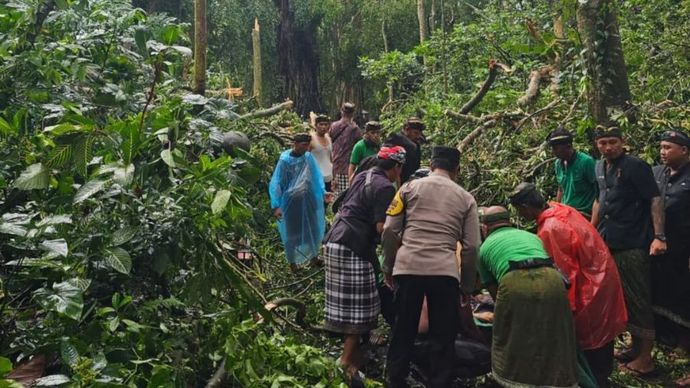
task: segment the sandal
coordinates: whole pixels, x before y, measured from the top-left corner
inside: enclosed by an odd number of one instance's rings
[[[629,374],[639,379],[647,380],[648,379],[653,379],[659,377],[659,372],[655,369],[648,371],[642,371],[629,366],[629,362],[625,364],[621,364],[619,368],[621,372]]]

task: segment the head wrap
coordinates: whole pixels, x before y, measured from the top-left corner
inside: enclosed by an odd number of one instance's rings
[[[622,131],[619,127],[615,125],[608,126],[600,125],[596,125],[594,132],[595,139],[610,137],[616,137],[622,139],[623,136]]]
[[[376,158],[383,160],[393,160],[400,164],[405,164],[405,156],[406,152],[404,148],[400,146],[385,147],[384,145],[379,151]]]
[[[370,121],[365,124],[365,130],[366,132],[371,131],[379,131],[382,129],[382,125],[380,122],[376,121]]]
[[[431,156],[432,163],[440,161],[445,161],[446,167],[450,167],[455,168],[459,165],[460,157],[460,153],[458,149],[452,147],[440,146],[435,146],[432,150],[432,158]]]
[[[677,144],[681,146],[690,147],[690,137],[685,133],[679,130],[670,130],[663,133],[659,136],[659,141],[665,141]]]
[[[311,140],[311,135],[309,134],[298,134],[293,136],[293,141],[296,143],[301,143],[310,142]]]
[[[549,145],[553,146],[557,145],[572,144],[573,142],[573,135],[563,127],[560,127],[550,132],[547,138]]]
[[[510,203],[513,205],[523,205],[527,203],[527,199],[535,193],[538,193],[537,187],[532,183],[526,182],[522,182],[516,187],[510,195]]]
[[[341,111],[345,113],[350,114],[354,113],[355,109],[355,104],[354,104],[350,102],[346,102],[342,104]]]
[[[424,131],[425,127],[424,123],[420,118],[416,117],[411,117],[407,119],[405,124],[405,128],[414,129],[421,130],[419,131]]]
[[[316,116],[315,121],[316,124],[323,122],[330,122],[330,120],[328,116],[323,114],[320,114]]]

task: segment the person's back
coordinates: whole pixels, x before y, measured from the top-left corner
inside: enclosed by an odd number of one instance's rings
[[[455,255],[458,241],[461,241],[463,248],[463,261],[472,266],[469,272],[474,272],[473,268],[476,258],[479,239],[478,230],[473,226],[466,226],[472,216],[476,217],[476,203],[472,195],[447,177],[432,173],[430,176],[412,181],[404,185],[399,192],[400,199],[405,202],[405,223],[401,246],[397,255],[394,275],[410,274],[459,276]]]
[[[571,306],[574,313],[578,342],[584,350],[601,347],[611,341],[624,330],[627,322],[627,314],[620,279],[616,265],[605,243],[591,223],[572,207],[553,202],[543,211],[537,220],[538,234],[550,256],[569,279],[571,284],[568,294]]]

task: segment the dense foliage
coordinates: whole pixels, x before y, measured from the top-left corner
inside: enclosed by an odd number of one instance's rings
[[[229,102],[213,90],[205,97],[189,92],[192,64],[190,45],[191,1],[134,1],[139,8],[124,0],[13,0],[0,4],[0,387],[11,368],[35,368],[42,385],[95,386],[203,386],[220,369],[232,386],[337,386],[342,383],[329,339],[304,332],[290,317],[279,321],[262,308],[269,298],[292,295],[307,301],[307,323],[319,322],[323,301],[321,272],[315,270],[297,281],[286,271],[268,205],[266,186],[279,151],[285,147],[281,135],[303,129],[299,118],[289,112],[266,118],[241,117],[256,106],[256,101]],[[464,149],[461,181],[484,204],[500,202],[520,180],[534,180],[553,193],[550,155],[542,142],[547,132],[560,124],[577,132],[580,148],[591,150],[589,134],[593,122],[586,104],[588,76],[575,20],[576,2],[470,1],[426,1],[432,36],[420,45],[414,0],[296,1],[291,3],[297,25],[314,25],[319,59],[321,97],[331,114],[342,99],[351,98],[383,120],[388,132],[396,131],[408,115],[424,115],[429,143],[457,145],[477,128],[481,128]],[[652,162],[656,156],[655,133],[671,126],[689,127],[690,4],[663,0],[654,2],[631,1],[620,3],[619,20],[636,112],[634,123],[621,112],[612,112],[628,132],[630,149]],[[285,99],[276,63],[278,15],[274,1],[209,1],[209,88],[240,87],[251,91],[251,29],[255,16],[262,26],[266,102]],[[557,63],[559,71],[532,102],[520,105],[532,70]],[[461,118],[447,115],[469,101],[486,79],[491,58],[505,65],[479,104]],[[228,155],[220,150],[219,139],[228,129],[249,133],[253,148]],[[247,266],[237,258],[240,251],[251,251],[255,260]],[[671,369],[686,362],[681,358],[662,367]],[[565,33],[555,30],[558,15]]]

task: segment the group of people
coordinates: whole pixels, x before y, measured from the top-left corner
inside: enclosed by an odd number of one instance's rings
[[[658,328],[675,336],[681,346],[690,342],[690,137],[681,130],[670,130],[660,135],[661,165],[653,168],[641,159],[625,153],[623,133],[616,125],[596,127],[595,144],[602,157],[599,161],[573,147],[573,135],[563,128],[552,131],[547,140],[556,158],[554,169],[559,188],[556,201],[548,202],[533,183],[520,183],[507,200],[521,218],[536,222],[537,234],[520,229],[511,222],[511,213],[505,205],[479,207],[473,196],[456,182],[461,154],[455,147],[433,146],[429,173],[419,179],[411,179],[420,167],[424,123],[418,118],[407,119],[401,131],[381,142],[381,125],[377,122],[366,123],[364,137],[352,118],[355,106],[346,103],[341,110],[342,118],[330,124],[326,116],[317,116],[313,135],[297,135],[292,148],[282,154],[271,181],[271,203],[279,223],[288,261],[294,265],[317,256],[322,244],[325,267],[325,328],[345,336],[341,362],[353,385],[357,384],[364,361],[362,338],[376,328],[386,288],[394,294],[392,332],[386,362],[386,380],[389,387],[405,387],[414,341],[418,334],[420,319],[428,320],[427,339],[431,342],[430,387],[449,387],[453,374],[455,337],[461,324],[460,311],[480,288],[488,289],[495,303],[491,345],[492,375],[501,386],[606,387],[616,357],[622,370],[644,379],[657,373],[651,354]],[[323,223],[325,206],[339,195],[341,204],[327,233]],[[626,329],[631,335],[630,347],[614,352],[614,339]]]

